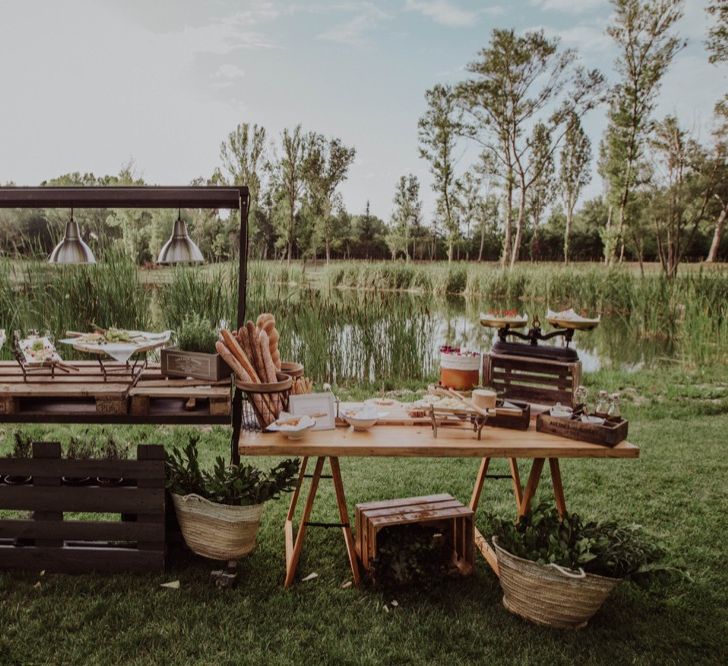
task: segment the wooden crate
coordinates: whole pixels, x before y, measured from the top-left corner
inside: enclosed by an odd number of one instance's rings
[[[377,546],[379,533],[384,529],[415,523],[440,527],[445,533],[452,548],[452,562],[465,575],[472,573],[474,546],[473,511],[448,494],[369,502],[356,505],[355,520],[355,542],[357,553],[365,570],[372,571],[373,561],[377,556]]]
[[[27,517],[0,519],[0,569],[42,570],[67,573],[133,571],[163,571],[165,559],[165,454],[162,446],[140,445],[137,449],[137,460],[118,461],[61,459],[61,445],[56,442],[35,442],[33,446],[33,457],[29,459],[0,458],[0,510],[31,512]],[[120,514],[115,520],[67,518],[64,514],[77,512],[97,514]],[[6,475],[17,477],[32,476],[32,481],[23,485],[12,485],[4,481]],[[124,482],[117,486],[103,486],[94,481],[98,478],[123,478]],[[64,484],[64,479],[91,477],[91,484],[76,486]]]
[[[536,423],[536,431],[549,433],[576,440],[599,444],[612,447],[625,440],[628,434],[628,421],[618,417],[612,417],[605,414],[598,414],[606,420],[603,425],[590,424],[581,422],[579,412],[571,418],[558,418],[545,413],[538,415]]]
[[[499,413],[496,407],[496,415],[488,417],[486,425],[493,427],[505,428],[519,430],[529,430],[531,414],[530,405],[526,402],[514,400],[509,400],[513,405],[521,409],[521,415],[505,413]]]
[[[509,399],[524,400],[532,404],[553,405],[559,402],[564,405],[575,406],[574,394],[581,381],[581,361],[569,362],[523,356],[514,356],[490,352],[483,355],[483,384],[496,390],[502,398]]]

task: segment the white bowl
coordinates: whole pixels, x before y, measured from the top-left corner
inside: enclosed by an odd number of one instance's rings
[[[346,412],[342,414],[347,423],[356,431],[366,431],[375,425],[379,419],[386,415],[386,413],[377,413],[366,410],[362,415],[356,415]]]

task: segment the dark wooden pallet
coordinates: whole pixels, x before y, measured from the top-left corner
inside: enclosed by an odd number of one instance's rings
[[[355,520],[355,544],[358,555],[365,570],[371,572],[377,555],[378,538],[381,530],[414,523],[440,527],[446,535],[452,550],[452,561],[464,576],[472,572],[474,557],[473,511],[448,494],[369,502],[356,505]]]
[[[155,445],[140,445],[137,449],[137,460],[119,461],[62,459],[60,443],[55,442],[35,442],[31,459],[0,458],[0,510],[31,511],[27,517],[0,519],[0,569],[42,570],[66,573],[132,571],[160,571],[164,569],[166,540],[165,531],[165,490],[164,447]],[[116,520],[65,518],[64,514],[77,512],[96,514],[119,514]],[[88,478],[93,479],[89,485],[67,485],[64,479]],[[5,476],[33,478],[26,484],[9,484]],[[119,486],[103,486],[96,479],[124,479]]]
[[[12,362],[0,362],[0,422],[110,423],[224,424],[229,422],[231,411],[231,388],[229,380],[213,383],[197,380],[165,378],[157,364],[133,371],[122,363],[105,363],[106,375],[97,361],[75,361],[71,363],[79,371],[67,373],[57,370],[53,373],[48,369],[34,371],[24,377],[19,365]]]
[[[582,423],[580,419],[580,413],[576,413],[572,418],[558,418],[545,413],[538,415],[536,423],[536,431],[549,433],[576,440],[613,447],[628,437],[628,421],[618,417],[612,417],[605,414],[598,414],[605,419],[604,425]]]
[[[552,405],[559,402],[565,405],[574,406],[574,393],[581,381],[581,362],[559,361],[525,356],[521,357],[490,352],[483,355],[483,384],[492,388],[503,398],[521,400],[537,404]]]

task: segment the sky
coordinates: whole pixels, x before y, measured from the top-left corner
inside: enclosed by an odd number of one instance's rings
[[[261,123],[274,140],[285,127],[302,126],[338,138],[357,149],[356,160],[341,191],[349,212],[360,213],[369,199],[372,212],[388,220],[396,181],[407,172],[420,177],[426,216],[432,213],[434,202],[428,166],[417,154],[417,121],[425,110],[424,91],[437,83],[456,83],[466,76],[465,67],[487,43],[492,28],[541,29],[579,51],[585,67],[598,67],[613,83],[615,50],[604,30],[612,11],[608,0],[143,0],[0,0],[0,182],[30,185],[72,171],[114,174],[132,160],[137,173],[153,184],[188,184],[194,177],[208,177],[220,163],[219,148],[226,135],[240,122]],[[676,58],[662,86],[656,115],[676,114],[683,124],[705,139],[709,138],[713,105],[726,91],[726,70],[708,64],[703,44],[709,20],[704,10],[705,0],[686,0],[680,32],[690,43]],[[596,150],[606,122],[605,109],[597,109],[583,121]],[[458,171],[467,170],[476,154],[464,146],[459,154]],[[597,174],[583,196],[599,195],[602,186]]]

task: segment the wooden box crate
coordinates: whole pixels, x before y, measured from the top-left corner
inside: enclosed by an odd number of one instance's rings
[[[575,406],[574,394],[581,381],[582,366],[580,361],[569,362],[535,357],[509,355],[490,352],[483,355],[483,384],[496,390],[501,398],[523,400],[534,404],[553,405],[559,402],[564,405]]]
[[[365,570],[371,571],[377,555],[378,535],[383,529],[417,523],[441,528],[446,535],[452,550],[452,563],[465,575],[470,574],[473,568],[474,544],[473,511],[448,494],[440,494],[428,496],[369,502],[356,505],[355,522],[355,540],[357,553]]]
[[[140,445],[137,449],[137,460],[115,461],[62,459],[60,443],[54,442],[35,442],[31,459],[0,458],[0,511],[33,512],[22,518],[0,518],[0,569],[42,570],[67,573],[133,571],[163,571],[165,559],[165,454],[162,446]],[[68,513],[118,514],[111,519],[67,517]],[[101,485],[96,479],[123,479],[120,485]],[[89,485],[71,485],[68,480],[91,477]],[[18,479],[33,477],[28,483],[9,483],[8,476]]]

